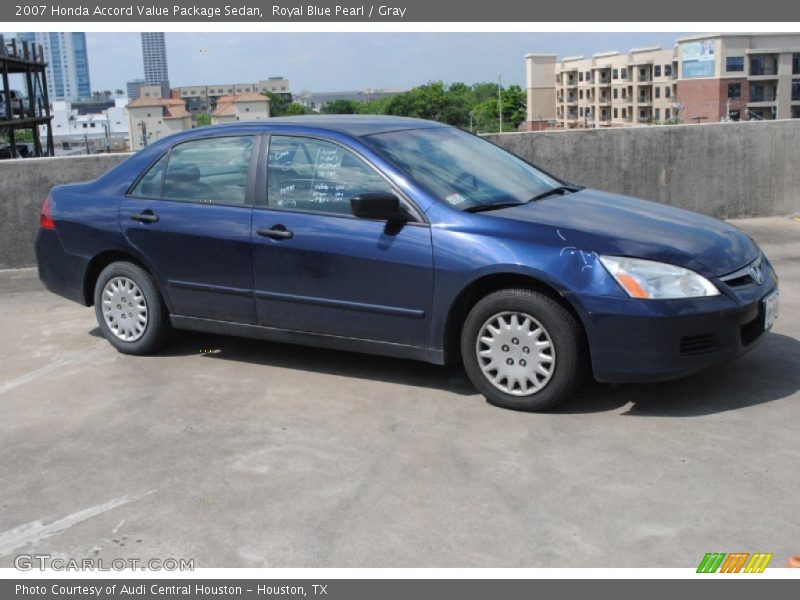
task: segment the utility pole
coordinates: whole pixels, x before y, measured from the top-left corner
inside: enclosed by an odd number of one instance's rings
[[[140,127],[142,131],[142,146],[145,147],[147,146],[147,138],[146,125],[145,123],[142,119],[140,122]]]
[[[503,122],[502,99],[502,82],[501,75],[502,74],[498,73],[498,100],[499,122],[499,132],[502,133],[503,131]]]

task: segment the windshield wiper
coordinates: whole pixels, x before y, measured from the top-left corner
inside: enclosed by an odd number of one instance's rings
[[[562,195],[566,193],[572,193],[578,191],[583,188],[579,186],[571,185],[561,185],[548,190],[539,194],[535,196],[530,199],[531,202],[543,199],[550,196],[558,194]]]
[[[523,205],[527,202],[500,202],[502,203],[484,204],[474,206],[464,209],[464,212],[468,212],[473,213],[489,211]]]

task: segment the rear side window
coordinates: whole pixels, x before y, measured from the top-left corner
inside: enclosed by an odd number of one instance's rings
[[[161,196],[162,179],[167,162],[167,156],[166,154],[158,160],[140,180],[131,193],[134,197],[156,198]]]
[[[132,195],[142,197],[155,197],[181,201],[214,204],[245,205],[248,175],[255,139],[251,136],[241,136],[204,139],[186,142],[173,147],[169,154],[157,162],[134,188]]]
[[[335,144],[309,138],[282,136],[271,136],[268,161],[268,206],[329,214],[351,215],[350,199],[365,192],[392,191],[391,186],[382,176],[355,154]]]

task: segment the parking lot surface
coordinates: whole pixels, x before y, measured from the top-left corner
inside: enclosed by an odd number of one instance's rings
[[[677,382],[617,387],[590,383],[555,414],[525,414],[494,408],[473,390],[460,368],[202,334],[180,335],[176,344],[154,357],[120,355],[100,337],[92,311],[44,291],[32,270],[0,272],[0,566],[12,566],[15,555],[41,553],[68,558],[189,558],[199,567],[597,567],[695,567],[706,552],[773,552],[775,567],[800,551],[800,443],[800,222],[786,217],[734,222],[755,238],[774,262],[781,281],[781,313],[773,331],[755,351],[731,363]]]

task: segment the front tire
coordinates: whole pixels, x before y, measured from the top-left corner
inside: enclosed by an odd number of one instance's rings
[[[504,289],[488,295],[476,303],[466,318],[462,331],[461,344],[461,355],[467,375],[475,386],[492,404],[511,409],[529,411],[544,411],[552,408],[570,396],[582,384],[586,371],[585,346],[583,332],[577,319],[559,303],[548,296],[530,289]]]
[[[141,355],[150,354],[158,349],[166,342],[170,329],[167,312],[152,276],[145,270],[134,264],[127,262],[115,262],[108,265],[100,274],[95,284],[94,297],[95,312],[100,329],[105,337],[118,351],[126,354]]]

